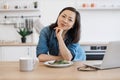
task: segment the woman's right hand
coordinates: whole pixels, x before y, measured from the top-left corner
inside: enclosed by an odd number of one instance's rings
[[[63,29],[59,27],[54,28],[55,30],[57,39],[62,38]]]

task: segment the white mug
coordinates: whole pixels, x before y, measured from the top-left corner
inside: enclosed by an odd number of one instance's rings
[[[36,61],[34,58],[28,57],[22,57],[21,59],[20,57],[19,63],[20,67],[20,71],[32,71],[34,69]]]

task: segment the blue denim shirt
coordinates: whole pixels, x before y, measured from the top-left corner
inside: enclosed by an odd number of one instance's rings
[[[58,43],[55,32],[55,30],[49,30],[51,29],[47,26],[48,27],[45,27],[41,30],[39,38],[39,40],[36,51],[38,57],[40,54],[48,54],[48,51],[50,55],[58,56],[59,52],[59,48]],[[76,43],[72,43],[70,40],[69,36],[65,41],[64,41],[67,47],[70,51],[73,57],[73,59],[71,60],[76,61],[81,61],[86,60],[86,56],[84,51],[81,47],[80,44]]]

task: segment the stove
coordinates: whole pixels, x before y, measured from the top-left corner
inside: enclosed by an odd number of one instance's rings
[[[107,46],[105,45],[82,45],[84,46],[80,46],[85,50],[86,55],[86,59],[89,60],[102,60],[104,56],[105,52],[107,48]]]

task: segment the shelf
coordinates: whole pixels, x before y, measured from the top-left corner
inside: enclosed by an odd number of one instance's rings
[[[78,8],[78,10],[83,10],[81,11],[86,10],[120,10],[120,8],[109,8],[105,7],[107,8],[103,7],[105,8]]]
[[[15,11],[13,12],[22,11],[26,11],[24,12],[31,11],[39,11],[39,9],[0,9],[0,12],[6,12]]]
[[[0,25],[16,25],[16,23],[1,23],[0,21]]]

